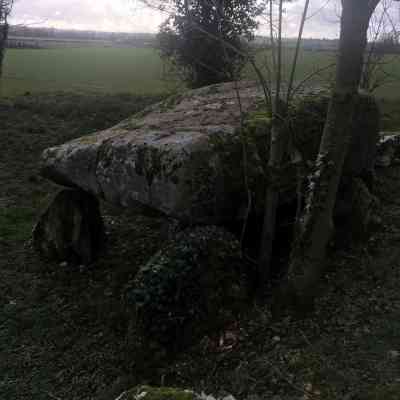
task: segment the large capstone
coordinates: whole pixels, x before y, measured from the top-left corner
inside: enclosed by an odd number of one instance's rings
[[[35,248],[41,255],[50,260],[88,265],[94,261],[100,252],[104,243],[104,229],[97,199],[92,195],[80,190],[63,190],[58,192],[46,210],[42,215],[33,230],[33,244]]]
[[[155,105],[109,129],[45,150],[42,159],[42,174],[57,183],[72,187],[77,187],[109,202],[128,207],[139,202],[187,223],[204,223],[219,224],[239,219],[245,214],[248,203],[248,192],[244,178],[245,174],[255,207],[262,209],[265,189],[269,176],[267,168],[269,148],[270,117],[266,109],[261,88],[253,82],[240,82],[237,93],[235,84],[228,83],[206,87],[175,96]],[[292,143],[304,162],[314,161],[317,153],[328,105],[328,97],[307,96],[306,100],[298,99],[294,109],[294,117],[288,127],[291,131]],[[379,125],[379,113],[374,101],[369,96],[362,96],[352,129],[354,138],[344,171],[352,177],[361,175],[372,168]],[[280,181],[281,201],[291,202],[296,196],[296,168],[288,162]],[[246,169],[243,163],[243,151],[247,154]],[[238,92],[241,100],[238,105]]]

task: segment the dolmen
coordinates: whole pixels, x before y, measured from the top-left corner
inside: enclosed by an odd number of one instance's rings
[[[41,162],[41,174],[52,182],[81,193],[84,198],[80,204],[72,194],[77,208],[92,209],[91,213],[73,211],[53,213],[59,218],[68,213],[69,219],[56,225],[69,224],[68,232],[53,232],[54,223],[48,215],[52,213],[47,209],[47,220],[39,222],[36,232],[37,242],[47,241],[47,245],[39,245],[44,253],[58,254],[66,241],[76,254],[85,254],[83,262],[90,262],[103,239],[93,233],[91,241],[84,238],[94,225],[94,231],[99,231],[96,200],[100,199],[128,209],[140,203],[188,225],[228,225],[246,218],[251,193],[252,212],[259,222],[262,213],[265,189],[268,184],[268,163],[270,120],[262,88],[253,81],[214,85],[171,96],[165,100],[149,107],[109,129],[82,137],[44,151]],[[293,204],[296,198],[296,180],[299,160],[306,171],[311,169],[317,153],[330,97],[320,89],[305,91],[295,99],[288,120],[292,147],[299,156],[294,164],[289,153],[286,158],[285,167],[279,187],[281,204]],[[344,192],[351,201],[338,209],[339,217],[345,220],[352,212],[354,193],[347,194],[356,178],[367,185],[373,169],[379,135],[379,109],[371,96],[361,95],[352,128],[353,139],[345,167]]]

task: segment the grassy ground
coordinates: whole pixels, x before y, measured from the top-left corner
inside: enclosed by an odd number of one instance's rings
[[[40,178],[37,173],[40,152],[45,148],[111,125],[136,111],[154,99],[126,95],[114,96],[60,95],[26,96],[0,102],[0,341],[0,399],[9,400],[113,400],[123,389],[138,383],[177,385],[213,392],[224,389],[243,399],[250,395],[259,395],[261,399],[382,400],[398,400],[400,391],[400,273],[399,265],[400,211],[400,166],[378,172],[377,193],[382,201],[382,226],[367,243],[330,256],[315,314],[302,321],[289,320],[273,321],[267,304],[252,305],[245,316],[227,329],[234,340],[231,346],[224,346],[217,337],[209,336],[174,359],[150,364],[132,349],[136,338],[127,336],[130,311],[124,307],[123,288],[139,267],[159,246],[163,239],[164,220],[159,216],[146,215],[139,209],[122,212],[102,205],[109,239],[108,249],[102,260],[90,267],[78,270],[42,262],[31,249],[29,243],[31,228],[55,187]]]
[[[86,47],[82,48],[70,48],[27,50],[9,50],[6,55],[4,78],[2,93],[7,96],[22,94],[28,91],[33,93],[52,92],[59,90],[83,93],[113,93],[128,92],[136,94],[147,94],[162,93],[176,89],[177,83],[167,83],[160,58],[156,49],[124,48]],[[332,79],[334,72],[333,68],[328,69],[319,74],[315,72],[335,62],[335,54],[328,52],[312,52],[308,51],[301,53],[297,68],[296,79],[299,83],[312,72],[313,77],[306,85],[319,85]],[[400,57],[391,57],[386,68],[390,76],[390,81],[376,92],[379,97],[392,101],[399,99],[400,87]],[[289,76],[293,50],[286,48],[284,55],[285,77]],[[257,62],[261,69],[265,62],[265,58],[270,56],[269,52],[263,51],[257,55]],[[250,66],[244,70],[244,76],[250,78],[256,78]]]
[[[7,96],[24,93],[28,91],[33,93],[42,92],[52,92],[60,90],[83,93],[113,93],[128,92],[136,94],[151,94],[163,92],[172,88],[163,79],[163,66],[156,50],[135,48],[122,49],[118,48],[86,47],[84,48],[76,48],[28,50],[9,50],[6,57],[3,87],[3,94]]]

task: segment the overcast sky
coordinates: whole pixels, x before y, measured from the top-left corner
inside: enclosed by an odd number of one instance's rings
[[[139,0],[16,0],[13,15],[11,22],[17,23],[34,24],[59,28],[129,32],[156,32],[161,22],[165,19],[165,15],[145,8]],[[338,36],[340,4],[340,0],[311,0],[310,18],[307,22],[305,34],[306,37],[320,37],[333,38]],[[286,36],[295,36],[298,28],[298,22],[304,1],[298,0],[291,5],[287,5]],[[261,24],[259,32],[263,35],[266,31]]]

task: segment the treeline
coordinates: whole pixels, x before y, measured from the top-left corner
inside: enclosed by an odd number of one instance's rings
[[[150,33],[130,33],[108,32],[58,29],[42,27],[20,26],[10,26],[9,35],[9,39],[7,45],[8,48],[36,48],[49,47],[42,42],[45,41],[57,41],[61,42],[65,41],[78,42],[98,42],[103,45],[107,43],[111,46],[142,47],[158,47],[159,43],[156,34]],[[338,39],[315,38],[305,38],[302,42],[303,49],[309,51],[337,51],[339,44]],[[374,43],[369,43],[367,49],[373,47],[375,52],[387,54],[400,54],[400,44],[398,39],[393,37],[385,37]],[[263,36],[256,36],[251,45],[257,47],[268,48],[268,38]],[[285,48],[295,48],[296,40],[291,38],[283,39]]]
[[[115,45],[123,45],[135,47],[152,47],[156,46],[156,35],[149,33],[128,33],[108,32],[73,30],[68,30],[42,27],[20,26],[10,26],[9,36],[13,39],[10,43],[12,45],[20,38],[20,42],[29,41],[34,38],[38,40],[38,44],[40,47],[40,40],[77,41],[90,41],[109,42]]]

